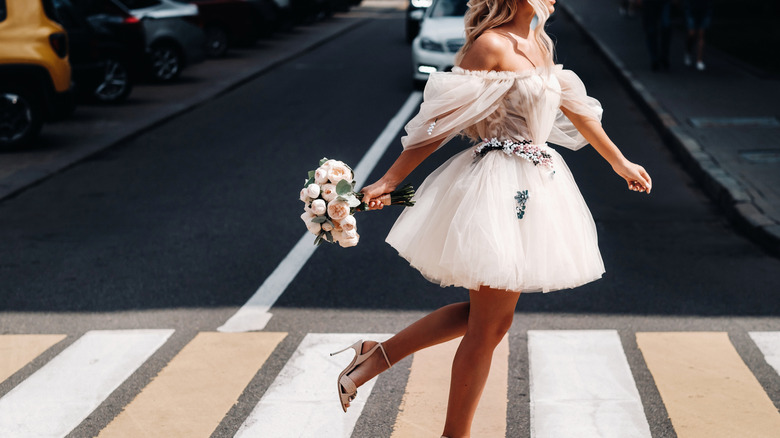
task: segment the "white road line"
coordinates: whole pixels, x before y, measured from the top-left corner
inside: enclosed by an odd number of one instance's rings
[[[374,386],[375,378],[358,388],[358,396],[352,403],[346,414],[342,412],[337,393],[337,376],[350,362],[354,355],[349,350],[332,358],[329,353],[339,350],[361,339],[382,341],[391,336],[386,334],[319,334],[311,333],[306,335],[294,353],[236,434],[235,438],[264,437],[285,438],[314,437],[349,438]]]
[[[634,437],[651,438],[650,432],[641,401],[617,332],[613,330],[539,331],[530,330],[528,334],[531,404],[531,438],[566,437],[630,438]]]
[[[269,311],[272,306],[292,281],[314,252],[317,247],[312,244],[314,236],[307,232],[301,238],[294,247],[248,301],[224,324],[216,329],[221,332],[240,332],[264,329],[272,315]],[[364,183],[397,134],[418,107],[422,97],[422,92],[415,91],[408,98],[400,110],[391,120],[354,169],[355,177],[359,184]]]
[[[0,399],[0,436],[17,438],[32,437],[63,437],[82,422],[90,413],[157,350],[175,330],[118,330],[114,331],[91,331],[87,333]]]
[[[764,355],[768,364],[773,367],[776,372],[780,375],[780,331],[767,331],[765,332],[749,332],[750,336]]]

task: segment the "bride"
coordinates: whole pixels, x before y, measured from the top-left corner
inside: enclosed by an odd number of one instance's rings
[[[419,113],[407,124],[402,153],[381,179],[361,190],[371,210],[383,208],[377,197],[394,190],[425,158],[458,134],[471,138],[475,146],[457,154],[428,176],[417,192],[415,207],[404,209],[386,240],[429,280],[441,285],[469,288],[469,301],[446,305],[419,320],[384,342],[359,341],[350,347],[356,352],[353,361],[338,377],[338,393],[345,412],[358,387],[415,351],[463,336],[452,364],[450,391],[443,435],[452,438],[469,436],[473,417],[489,372],[494,349],[510,329],[520,292],[545,292],[576,287],[600,278],[604,271],[593,219],[564,160],[547,142],[575,150],[589,143],[628,184],[628,190],[650,193],[652,180],[644,168],[627,160],[602,129],[600,103],[586,94],[585,87],[575,74],[553,63],[553,44],[543,28],[554,7],[555,0],[471,0],[465,18],[467,40],[457,56],[453,71],[430,74]]]

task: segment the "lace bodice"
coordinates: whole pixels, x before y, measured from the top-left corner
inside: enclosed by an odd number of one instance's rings
[[[521,72],[495,71],[471,71],[455,67],[452,72],[440,72],[432,73],[425,88],[424,99],[419,112],[405,127],[407,134],[401,139],[405,149],[416,148],[443,140],[441,146],[459,134],[464,134],[475,142],[491,138],[519,140],[529,140],[535,144],[552,143],[575,150],[588,143],[563,113],[561,107],[601,122],[602,107],[596,99],[588,96],[582,82],[574,72],[563,69],[560,64]]]

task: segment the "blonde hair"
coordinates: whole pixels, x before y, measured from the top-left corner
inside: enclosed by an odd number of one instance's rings
[[[554,44],[545,31],[546,22],[550,15],[549,10],[544,0],[468,0],[468,9],[464,17],[466,38],[464,44],[456,55],[456,64],[460,63],[463,57],[479,36],[487,30],[497,27],[513,20],[518,9],[519,1],[527,1],[535,12],[538,21],[535,30],[535,39],[548,64],[553,64]]]

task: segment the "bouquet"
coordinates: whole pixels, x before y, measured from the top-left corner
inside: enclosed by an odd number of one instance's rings
[[[301,217],[309,231],[316,236],[315,245],[320,245],[324,240],[331,243],[338,242],[341,247],[355,246],[359,240],[354,214],[359,211],[364,211],[368,209],[368,205],[362,202],[363,194],[355,191],[354,173],[350,167],[340,161],[324,158],[320,160],[318,168],[309,172],[303,188],[300,193],[300,200],[305,203],[304,212]],[[385,205],[395,205],[414,206],[413,199],[414,191],[412,185],[406,185],[400,189],[377,198]]]

